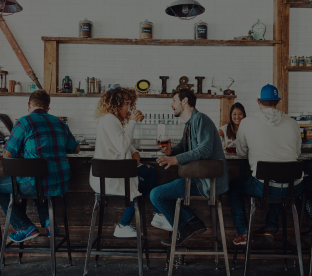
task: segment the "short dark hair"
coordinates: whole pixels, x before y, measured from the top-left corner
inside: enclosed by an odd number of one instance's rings
[[[196,97],[194,93],[189,89],[182,89],[178,90],[174,90],[171,95],[173,98],[177,93],[179,96],[180,101],[181,101],[185,98],[188,98],[188,102],[189,106],[194,107],[195,107],[197,98]]]
[[[269,100],[267,101],[259,100],[262,105],[265,106],[275,106],[275,108],[278,103],[278,100]]]
[[[50,96],[45,90],[41,89],[39,90],[37,90],[32,93],[29,98],[29,104],[30,102],[33,106],[40,107],[46,110],[47,109],[49,108],[50,102]]]

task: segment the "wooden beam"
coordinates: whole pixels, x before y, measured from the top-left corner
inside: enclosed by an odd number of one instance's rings
[[[297,2],[291,3],[290,1],[289,5],[290,3],[290,8],[312,8],[312,2]]]
[[[44,89],[45,89],[47,93],[56,93],[58,84],[59,72],[59,43],[56,41],[45,41],[44,44]]]
[[[285,66],[284,69],[290,71],[297,71],[306,72],[310,72],[312,71],[312,67],[302,66]]]
[[[275,44],[273,50],[273,85],[277,87],[280,92],[280,94],[283,90],[282,68],[282,44]],[[273,7],[274,22],[273,23],[273,39],[276,40],[282,40],[282,16],[283,4],[283,0],[274,0]],[[281,103],[276,107],[280,110],[282,110],[282,105]]]
[[[97,44],[120,45],[146,45],[169,46],[273,46],[277,44],[281,44],[281,41],[271,40],[256,40],[252,41],[242,40],[210,40],[200,39],[196,40],[192,39],[133,39],[111,38],[90,38],[68,37],[42,37],[42,41],[56,41],[60,43],[69,44]]]
[[[220,99],[220,127],[224,125],[229,123],[230,121],[230,109],[231,107],[234,103],[234,98],[224,98]]]
[[[285,67],[289,65],[289,39],[290,23],[289,18],[290,20],[290,4],[284,4],[283,6],[282,27],[282,69],[283,67],[282,73],[283,87],[281,95],[282,100],[281,101],[281,110],[287,114],[288,114],[289,92],[289,74],[288,70],[285,70]]]

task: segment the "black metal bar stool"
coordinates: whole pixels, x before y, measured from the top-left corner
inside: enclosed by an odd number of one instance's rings
[[[131,205],[130,198],[130,177],[137,177],[137,161],[133,159],[117,160],[92,159],[91,163],[93,176],[100,177],[100,194],[96,193],[95,196],[95,202],[93,210],[88,245],[84,271],[84,276],[88,274],[88,267],[90,256],[91,254],[96,255],[96,266],[98,262],[99,255],[108,255],[131,256],[138,256],[139,271],[139,275],[143,276],[142,240],[147,262],[147,267],[149,267],[149,256],[146,225],[145,208],[144,201],[141,196],[134,198],[136,224],[137,238],[125,238],[122,240],[137,240],[137,250],[133,252],[128,248],[112,249],[106,248],[101,250],[101,239],[121,239],[108,236],[102,236],[102,227],[104,219],[104,208],[108,206],[108,198],[113,197],[117,195],[110,195],[105,193],[105,178],[125,178],[125,199],[125,206],[128,207]],[[98,229],[98,234],[95,240],[93,241],[94,230],[98,211],[98,206],[100,210]],[[143,231],[143,237],[141,233],[141,213],[142,211]],[[96,251],[91,249],[96,245]]]
[[[218,265],[218,256],[223,255],[224,257],[227,275],[230,276],[230,272],[227,249],[221,200],[221,197],[215,195],[216,187],[216,178],[222,177],[224,164],[222,160],[199,160],[183,166],[179,166],[178,172],[179,176],[185,178],[185,197],[177,199],[176,203],[172,240],[168,275],[171,276],[173,271],[174,259],[174,255],[214,255],[216,265]],[[189,206],[190,204],[190,200],[195,200],[208,201],[208,206],[210,206],[212,210],[213,236],[214,251],[207,250],[201,251],[195,249],[185,248],[183,251],[179,245],[180,250],[177,250],[176,243],[179,220],[181,201],[184,200],[184,205]],[[210,178],[211,182],[210,191],[210,198],[208,199],[201,196],[190,196],[191,178],[200,178],[198,179]],[[218,248],[217,228],[216,211],[217,209],[218,213],[220,227],[221,237],[223,250],[219,251]]]
[[[244,276],[248,275],[249,271],[250,261],[250,256],[257,258],[263,257],[267,258],[284,259],[286,267],[287,269],[287,259],[294,259],[298,258],[299,260],[300,275],[304,276],[301,245],[299,223],[298,215],[295,204],[295,198],[293,198],[294,180],[302,178],[303,166],[302,161],[288,162],[267,162],[259,161],[257,164],[256,178],[260,180],[264,180],[263,197],[251,197],[251,204],[249,224],[247,236],[245,259],[245,265]],[[253,229],[255,216],[256,212],[259,207],[263,208],[268,206],[269,203],[280,203],[283,205],[282,212],[283,245],[283,250],[284,254],[251,254],[251,242],[253,238]],[[287,211],[288,207],[292,209],[297,249],[297,254],[287,254],[288,246],[291,250],[291,245],[287,239]],[[268,198],[269,186],[269,181],[274,181],[278,183],[288,183],[288,194],[286,198],[277,199],[275,198]],[[237,256],[237,249],[235,253]],[[234,256],[235,260],[236,256]]]
[[[312,200],[312,192],[308,191],[305,190],[302,194],[302,203],[300,219],[300,230],[302,230],[302,226],[304,219],[305,209],[307,197],[311,198]],[[312,276],[312,235],[310,235],[310,242],[309,247],[311,248],[310,259],[310,265],[309,276]]]
[[[60,196],[62,201],[62,209],[64,221],[65,235],[55,234],[55,213],[54,209],[55,205],[55,197],[46,197],[42,194],[42,190],[40,181],[40,177],[49,175],[48,174],[47,160],[43,158],[33,159],[2,158],[2,161],[4,174],[12,177],[12,184],[13,194],[10,194],[10,200],[8,208],[4,232],[2,243],[1,252],[0,275],[1,272],[5,251],[14,252],[19,252],[20,263],[24,252],[33,253],[40,253],[44,254],[51,253],[51,271],[53,276],[56,276],[56,265],[55,254],[66,241],[69,263],[72,264],[71,252],[69,236],[67,214],[64,194]],[[14,243],[12,242],[6,243],[10,221],[13,204],[19,204],[23,201],[29,199],[37,199],[41,206],[48,199],[50,228],[50,249],[44,248],[25,248],[23,243],[20,243],[20,248],[15,248],[9,247]],[[37,195],[22,195],[18,193],[18,184],[16,180],[16,176],[25,177],[35,177],[35,182]],[[61,237],[63,238],[59,244],[55,245],[55,237]],[[47,237],[47,234],[41,234],[39,235]]]

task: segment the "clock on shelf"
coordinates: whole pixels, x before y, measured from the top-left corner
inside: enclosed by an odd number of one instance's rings
[[[258,18],[258,22],[253,25],[251,31],[252,31],[252,35],[255,41],[256,40],[265,40],[264,37],[265,31],[266,33],[266,28],[265,24],[263,24]]]

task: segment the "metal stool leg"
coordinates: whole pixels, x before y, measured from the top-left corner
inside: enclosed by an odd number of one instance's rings
[[[224,255],[225,264],[226,268],[227,276],[230,276],[230,269],[229,264],[227,247],[226,242],[226,238],[224,224],[222,208],[222,205],[220,200],[217,200],[218,215],[219,219],[220,228],[222,244]]]
[[[1,249],[1,253],[0,260],[1,258],[0,265],[0,275],[1,273],[2,265],[3,263],[5,250],[6,242],[8,235],[8,230],[10,222],[11,215],[13,207],[13,194],[10,194],[10,201],[8,207],[6,219],[4,231],[2,243]]]
[[[51,259],[51,268],[52,276],[55,276],[56,274],[56,266],[55,243],[55,230],[54,211],[54,198],[48,197],[48,203],[50,227],[50,241]]]
[[[22,262],[23,252],[19,252],[19,262],[21,265]],[[24,244],[22,241],[19,246],[21,248],[19,249],[24,249]]]
[[[310,265],[309,276],[312,276],[312,236],[311,234],[310,245],[311,249],[310,252]]]
[[[287,213],[285,208],[283,205],[282,210],[282,223],[283,239],[284,255],[287,255]],[[287,265],[288,267],[288,259],[286,258],[284,259],[285,265],[285,270],[288,270]]]
[[[256,203],[254,198],[251,198],[251,206],[250,213],[249,226],[247,235],[246,252],[245,261],[245,265],[244,276],[246,276],[248,275],[249,265],[250,255],[251,247],[251,243],[253,231],[253,227],[255,215],[256,207]]]
[[[101,196],[97,195],[95,197],[95,202],[92,215],[90,230],[88,244],[86,258],[85,263],[84,272],[83,276],[86,276],[88,273],[88,266],[91,253],[93,240],[94,232],[96,221],[97,216],[98,208],[100,197]]]
[[[62,208],[64,223],[66,239],[67,248],[69,261],[69,265],[72,266],[71,248],[70,243],[69,233],[68,226],[68,220],[66,206],[65,195],[63,195],[61,196],[62,202]]]
[[[143,265],[142,248],[142,244],[141,227],[141,223],[140,210],[138,201],[142,199],[138,197],[134,199],[135,213],[136,222],[137,240],[138,259],[139,271],[139,276],[143,276]]]
[[[101,241],[102,229],[104,217],[104,206],[101,201],[100,206],[99,221],[98,228],[97,245],[97,251],[100,251],[101,249]],[[95,259],[96,263],[96,268],[98,265],[98,263],[99,255],[96,255]]]
[[[1,224],[0,227],[0,244],[2,247],[2,235]],[[5,264],[5,258],[4,256],[2,265],[4,266]],[[0,269],[0,271],[1,271],[1,270]]]
[[[302,226],[304,219],[305,210],[306,200],[307,197],[305,193],[303,193],[302,196],[302,203],[300,215],[300,230],[302,230]]]
[[[238,247],[236,244],[234,247],[234,251],[232,263],[233,263],[233,269],[232,267],[233,271],[236,267],[236,264],[238,252]]]
[[[175,253],[176,242],[178,229],[179,220],[181,203],[181,198],[178,198],[176,202],[175,214],[174,221],[172,236],[171,252],[170,254],[169,269],[168,276],[172,276],[173,270],[174,261]]]
[[[212,223],[213,231],[214,247],[214,251],[217,252],[218,250],[217,233],[217,225],[216,210],[216,206],[211,206]],[[215,260],[216,270],[218,270],[218,255],[215,255]]]
[[[300,275],[302,276],[304,275],[303,264],[302,251],[301,246],[301,242],[299,225],[299,221],[297,212],[295,204],[293,202],[292,206],[292,209],[294,224],[296,240],[298,254],[298,258],[300,271]]]
[[[144,243],[144,248],[146,260],[147,269],[151,268],[150,267],[149,253],[148,244],[147,231],[146,218],[145,205],[145,201],[142,197],[142,199],[140,203],[142,218],[143,230],[143,234],[145,238]]]

